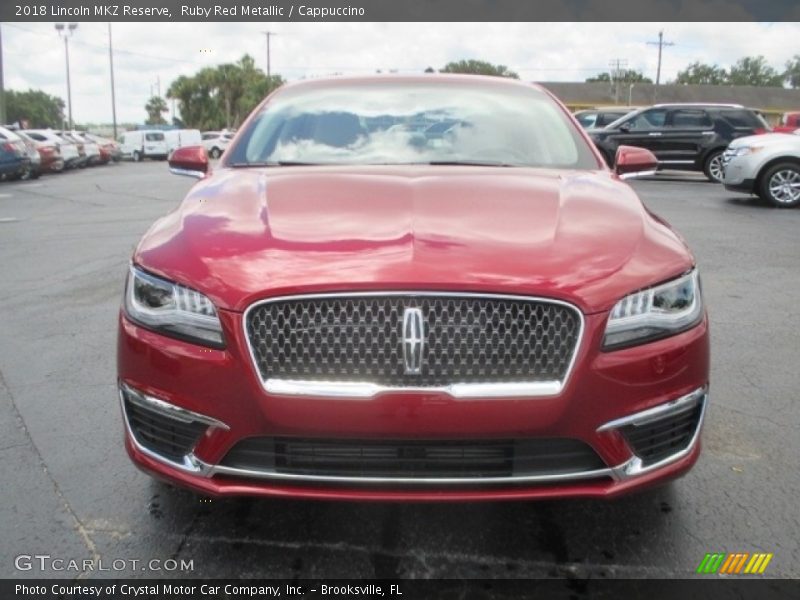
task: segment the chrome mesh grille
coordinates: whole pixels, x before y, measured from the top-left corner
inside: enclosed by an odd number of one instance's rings
[[[541,300],[501,297],[398,294],[388,295],[321,296],[266,302],[250,309],[246,317],[246,328],[256,365],[263,379],[315,381],[355,381],[395,387],[430,387],[461,383],[514,383],[564,380],[580,335],[581,321],[577,310],[566,305]],[[422,310],[424,346],[419,374],[407,374],[404,362],[402,325],[404,310],[417,307]]]

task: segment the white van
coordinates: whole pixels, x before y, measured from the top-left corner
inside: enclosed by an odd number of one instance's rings
[[[158,130],[137,130],[124,132],[120,137],[119,140],[123,157],[129,157],[138,162],[145,158],[151,158],[166,159],[169,153],[165,132]]]
[[[176,149],[181,147],[202,145],[202,141],[201,132],[196,129],[177,129],[173,130],[168,130],[164,131],[168,149],[168,154],[170,154]]]

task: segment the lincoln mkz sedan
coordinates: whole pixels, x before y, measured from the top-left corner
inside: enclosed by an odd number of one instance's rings
[[[203,147],[179,148],[170,159],[171,171],[200,179],[177,208],[151,226],[132,256],[119,322],[118,379],[127,451],[136,465],[153,476],[207,495],[383,500],[483,500],[617,496],[683,475],[697,461],[709,383],[709,332],[696,263],[682,238],[647,210],[624,178],[654,171],[657,161],[647,149],[619,147],[613,172],[563,105],[542,88],[495,77],[427,75],[411,77],[334,78],[286,85],[268,97],[244,123],[212,174]]]

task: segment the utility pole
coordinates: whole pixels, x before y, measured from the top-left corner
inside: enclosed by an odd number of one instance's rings
[[[623,68],[627,66],[627,60],[617,58],[609,62],[609,66],[611,67],[611,73],[612,87],[615,100],[615,104],[619,104],[619,84],[621,77]]]
[[[654,91],[654,104],[657,100],[658,96],[658,90],[660,83],[660,78],[662,59],[662,50],[664,46],[673,46],[674,42],[665,42],[663,38],[663,29],[658,34],[658,41],[650,41],[646,43],[649,45],[658,46],[658,54],[657,73]]]
[[[2,30],[0,27],[0,125],[5,124],[6,122],[6,112],[5,95],[4,84],[3,67],[2,44]]]
[[[113,63],[113,54],[112,37],[111,24],[109,21],[108,25],[109,47],[110,76],[111,88],[112,110],[113,132],[113,139],[117,140],[117,121],[116,116],[115,93],[114,68]]]

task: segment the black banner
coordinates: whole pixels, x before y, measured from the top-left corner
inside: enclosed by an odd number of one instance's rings
[[[42,580],[3,580],[0,584],[0,597],[4,600],[28,598],[42,600],[83,600],[92,598],[102,600],[192,600],[315,599],[382,598],[400,600],[443,598],[449,599],[468,598],[472,600],[495,599],[505,600],[535,598],[549,600],[568,598],[664,600],[668,599],[693,600],[723,600],[732,599],[751,600],[794,599],[800,596],[800,582],[793,580],[776,580],[741,578],[723,579],[715,577],[710,579],[678,580],[585,580],[575,579],[553,580],[316,580]]]
[[[351,22],[432,21],[436,22],[571,21],[603,22],[620,21],[649,21],[653,22],[686,21],[800,21],[800,3],[796,0],[538,0],[366,0],[137,0],[127,2],[114,0],[4,0],[0,5],[0,21],[92,21],[113,22],[136,21],[168,22],[177,21],[244,21]]]

